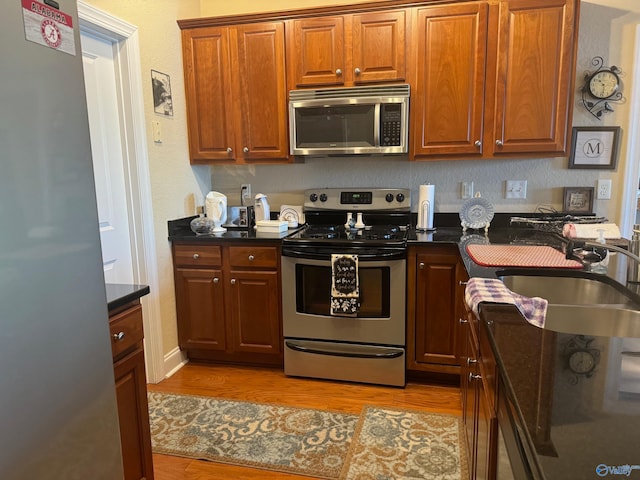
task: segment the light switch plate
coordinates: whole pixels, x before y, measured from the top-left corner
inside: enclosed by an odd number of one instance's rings
[[[472,181],[467,181],[465,182],[461,182],[461,198],[464,199],[469,199],[473,197],[474,193],[474,182]]]
[[[526,198],[527,182],[526,180],[507,180],[506,185],[505,198],[511,198],[524,199]]]

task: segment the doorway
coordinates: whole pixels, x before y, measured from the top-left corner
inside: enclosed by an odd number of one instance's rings
[[[78,1],[78,13],[81,34],[112,45],[115,79],[119,102],[117,107],[120,118],[120,142],[122,157],[122,172],[124,179],[131,257],[132,283],[149,285],[151,293],[141,299],[144,309],[145,359],[148,383],[156,383],[163,379],[165,374],[160,317],[159,289],[152,208],[148,157],[146,141],[145,123],[137,28],[82,1]]]

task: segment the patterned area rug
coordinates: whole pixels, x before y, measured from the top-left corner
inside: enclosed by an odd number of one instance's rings
[[[346,480],[410,480],[419,479],[458,480],[469,478],[466,451],[464,447],[463,425],[460,417],[412,410],[401,410],[369,406],[365,406],[361,415],[345,466],[340,478]]]
[[[466,451],[463,445],[462,421],[459,417],[413,410],[400,410],[383,407],[365,406],[360,416],[327,411],[236,401],[205,397],[149,392],[149,407],[153,452],[278,471],[332,480],[411,480],[418,479],[459,480],[468,478]]]
[[[153,452],[254,467],[328,479],[337,479],[341,470],[359,416],[333,412],[227,400],[214,398],[150,392],[148,396]]]

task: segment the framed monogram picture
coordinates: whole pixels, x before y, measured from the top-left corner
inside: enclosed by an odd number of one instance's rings
[[[573,169],[601,169],[612,170],[616,169],[618,145],[621,127],[573,127],[572,142],[568,168]]]

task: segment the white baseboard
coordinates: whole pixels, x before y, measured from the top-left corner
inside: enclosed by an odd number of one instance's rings
[[[176,348],[164,356],[164,370],[166,373],[164,378],[169,378],[184,366],[188,363],[188,359],[185,353],[181,351],[177,346]]]

